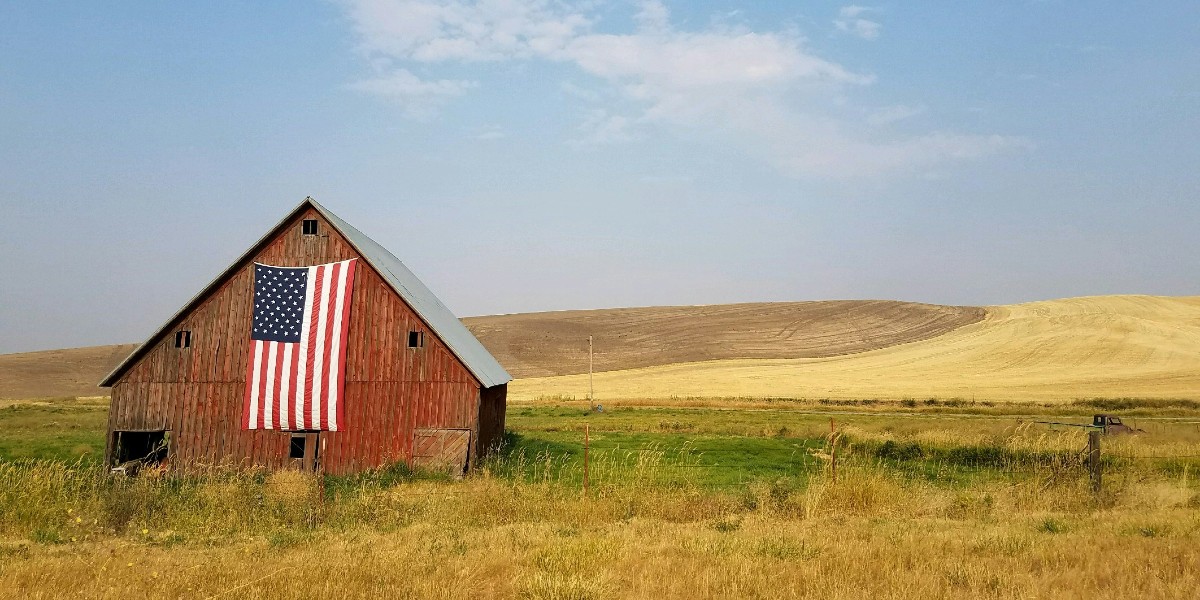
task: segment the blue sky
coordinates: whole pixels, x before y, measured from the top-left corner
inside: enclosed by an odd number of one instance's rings
[[[16,2],[0,5],[0,243],[0,352],[139,341],[307,194],[313,196],[395,252],[460,315],[639,305],[857,298],[879,298],[976,305],[1109,293],[1200,294],[1200,3],[1036,2],[956,3],[721,2],[348,0],[343,2]]]

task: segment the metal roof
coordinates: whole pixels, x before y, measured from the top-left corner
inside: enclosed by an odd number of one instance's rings
[[[498,362],[462,323],[398,258],[382,246],[309,197],[303,201],[200,292],[105,377],[99,386],[111,387],[125,370],[133,365],[171,325],[188,313],[203,299],[276,235],[279,229],[307,207],[312,207],[326,219],[402,298],[463,363],[485,388],[508,383],[512,378]]]

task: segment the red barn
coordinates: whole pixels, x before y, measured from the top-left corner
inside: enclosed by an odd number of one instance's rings
[[[508,373],[465,327],[393,254],[308,197],[163,325],[99,384],[112,389],[106,460],[113,467],[135,461],[165,461],[173,467],[228,463],[276,468],[297,467],[333,473],[349,473],[401,461],[465,471],[500,442],[504,427]],[[248,428],[248,380],[253,378],[256,264],[280,267],[306,267],[356,259],[346,305],[343,358],[337,431],[313,423],[288,425],[286,419],[270,428]]]

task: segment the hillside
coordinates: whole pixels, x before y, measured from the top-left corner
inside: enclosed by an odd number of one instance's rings
[[[1068,299],[988,308],[986,318],[932,339],[850,355],[824,358],[723,360],[643,368],[597,374],[594,382],[598,398],[662,398],[674,396],[733,396],[831,398],[973,398],[981,400],[1067,400],[1078,397],[1121,397],[1200,398],[1200,297],[1109,296]],[[510,387],[510,397],[517,400],[546,395],[586,395],[587,375],[520,380]]]
[[[513,376],[519,378],[587,373],[588,366],[587,336],[594,336],[594,367],[597,372],[679,363],[741,358],[815,358],[850,354],[935,337],[984,318],[983,309],[888,301],[823,301],[633,308],[533,313],[467,318],[463,321]]]
[[[534,313],[466,318],[464,322],[515,378],[587,373],[587,335],[595,336],[595,369],[600,371],[733,358],[785,358],[824,357],[865,351],[937,336],[983,318],[983,309],[885,301],[830,301],[822,302],[764,303],[703,306],[634,308]],[[105,392],[94,385],[133,349],[132,344],[4,355],[0,355],[0,398],[95,395]]]
[[[0,355],[0,398],[18,398],[84,396],[97,396],[106,394],[107,390],[97,387],[97,382],[136,347],[133,343],[113,345]]]
[[[518,379],[509,389],[515,401],[546,395],[586,395],[587,334],[596,336],[596,388],[599,398],[658,398],[676,396],[760,396],[826,398],[948,398],[1057,400],[1091,396],[1200,398],[1200,297],[1113,296],[1071,299],[978,309],[893,302],[828,302],[749,304],[553,312],[467,318],[463,320]],[[0,398],[94,395],[104,392],[94,384],[130,351],[132,344],[0,355]]]

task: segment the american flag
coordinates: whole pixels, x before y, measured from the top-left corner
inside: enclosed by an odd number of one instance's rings
[[[254,305],[243,419],[243,429],[318,430],[336,431],[344,424],[342,407],[347,332],[356,259],[306,267],[279,267],[255,264]]]

